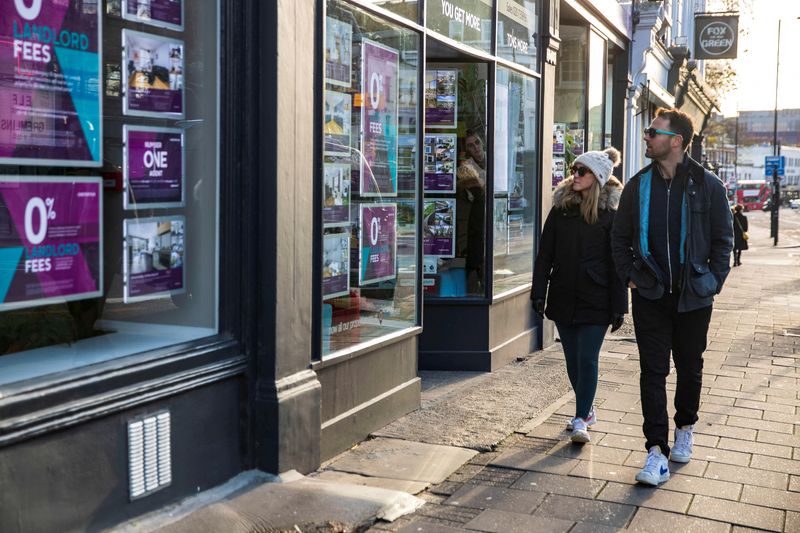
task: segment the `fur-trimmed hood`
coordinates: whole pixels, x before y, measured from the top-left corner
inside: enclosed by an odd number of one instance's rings
[[[560,209],[572,207],[580,205],[582,198],[581,194],[572,190],[573,177],[570,177],[560,182],[553,194],[553,205]],[[623,188],[623,186],[616,177],[611,176],[605,186],[601,188],[598,204],[599,210],[617,210]]]

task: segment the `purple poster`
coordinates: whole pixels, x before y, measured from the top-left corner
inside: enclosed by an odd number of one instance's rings
[[[425,135],[424,157],[425,167],[424,180],[424,191],[430,193],[456,193],[456,169],[455,165],[456,155],[456,136],[447,134],[443,135]]]
[[[350,238],[350,233],[324,234],[323,253],[323,299],[327,299],[335,297],[348,295],[349,291],[349,268],[350,248],[349,244]]]
[[[124,224],[124,235],[125,241],[124,256],[124,303],[128,302],[156,298],[185,292],[185,218],[181,216],[172,216],[146,219],[125,219]]]
[[[458,70],[426,70],[425,89],[425,105],[426,127],[431,128],[456,128],[458,83]]]
[[[396,236],[397,208],[395,204],[361,204],[360,209],[360,230],[359,241],[360,245],[359,270],[359,285],[365,285],[381,281],[396,279]]]
[[[350,164],[341,164],[325,163],[323,177],[323,221],[324,227],[335,227],[348,226],[350,222],[350,204],[351,168]]]
[[[152,25],[177,30],[183,30],[183,0],[124,0],[123,13],[123,18]]]
[[[0,164],[25,165],[102,166],[101,56],[100,49],[100,14],[97,9],[91,10],[82,8],[86,3],[78,0],[0,0]]]
[[[123,114],[163,118],[184,118],[184,46],[183,41],[156,35],[127,30],[123,31],[123,69],[125,92],[123,103]]]
[[[182,129],[136,127],[125,125],[123,134],[124,141],[124,162],[123,166],[124,184],[124,209],[146,208],[180,207],[184,205],[184,135]]]
[[[64,178],[4,177],[0,181],[0,266],[0,310],[30,307],[102,296],[102,182],[100,178]]]
[[[399,55],[397,51],[365,38],[362,45],[362,122],[362,149],[360,175],[360,196],[373,197],[397,196],[398,139],[398,107],[397,103],[398,81],[398,63]]]
[[[452,199],[443,199],[441,200],[428,200],[424,201],[423,220],[423,245],[424,255],[451,258],[455,256],[455,219],[456,201]]]

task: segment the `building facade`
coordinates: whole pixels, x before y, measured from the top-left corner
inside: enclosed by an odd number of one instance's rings
[[[99,530],[216,485],[246,469],[307,472],[420,404],[419,367],[492,370],[551,341],[553,325],[543,324],[530,312],[529,293],[537,239],[555,185],[579,151],[624,146],[630,11],[614,0],[429,0],[425,1],[311,0],[277,2],[214,0],[181,1],[9,0],[0,4],[3,15],[0,94],[0,322],[0,486],[14,489],[0,491],[0,531]]]

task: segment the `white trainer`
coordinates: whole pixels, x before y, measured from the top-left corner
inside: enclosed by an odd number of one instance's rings
[[[674,444],[671,450],[670,457],[670,461],[681,463],[688,463],[690,460],[692,455],[693,439],[693,425],[687,425],[674,430]]]
[[[573,418],[573,427],[572,432],[570,438],[572,442],[579,443],[586,443],[590,442],[590,436],[588,432],[588,426],[587,421],[579,417]]]
[[[659,446],[650,447],[644,466],[635,477],[636,481],[640,483],[655,486],[668,480],[670,476],[667,457],[662,454]]]
[[[595,410],[593,406],[585,420],[584,418],[585,424],[586,422],[587,427],[594,425],[596,421]],[[566,427],[567,431],[572,431],[574,427],[574,421],[579,417],[574,417],[568,422]]]

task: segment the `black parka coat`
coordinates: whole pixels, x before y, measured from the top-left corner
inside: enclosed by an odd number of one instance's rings
[[[748,231],[748,221],[746,216],[741,213],[734,213],[733,218],[734,241],[733,250],[748,250],[748,242],[743,237],[743,233]]]
[[[612,176],[601,190],[599,202],[599,220],[594,224],[588,224],[580,213],[581,194],[572,191],[572,178],[563,181],[554,192],[554,204],[545,223],[535,264],[531,299],[546,299],[547,303],[545,313],[549,319],[566,324],[611,324],[613,315],[627,313],[628,307],[627,291],[615,272],[611,254],[610,233],[622,190],[622,184]]]

